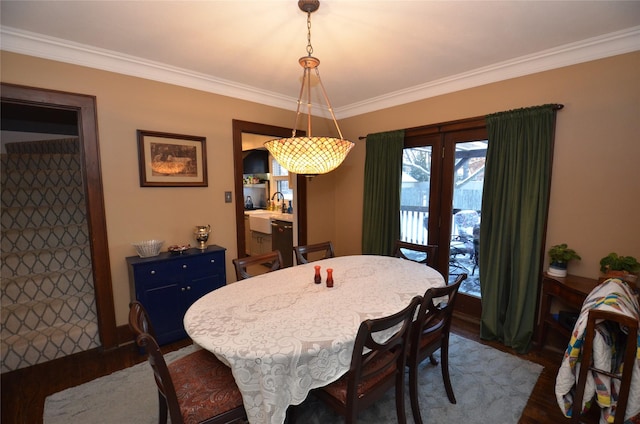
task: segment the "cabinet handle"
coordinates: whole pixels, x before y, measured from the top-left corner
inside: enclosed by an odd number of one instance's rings
[[[187,269],[187,265],[185,264],[183,264],[182,267],[183,269]]]
[[[185,287],[182,287],[181,290],[183,292],[186,290]]]
[[[187,290],[191,290],[191,287],[189,286],[186,287]]]
[[[154,270],[153,269],[150,273],[151,275],[155,275],[156,271]]]
[[[215,263],[215,259],[211,259],[210,262],[211,263]]]

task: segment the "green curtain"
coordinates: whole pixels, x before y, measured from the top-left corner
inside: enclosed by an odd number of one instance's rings
[[[366,141],[366,151],[364,177],[363,222],[362,235],[362,248],[363,254],[391,255],[395,240],[400,237],[400,199],[404,130],[387,132],[368,135]]]
[[[555,105],[545,105],[493,114],[486,117],[488,137],[480,233],[480,249],[479,253],[482,307],[481,326],[481,338],[488,340],[498,340],[520,353],[527,352],[530,348],[534,326],[542,247],[546,225],[550,184],[550,177],[555,121]]]

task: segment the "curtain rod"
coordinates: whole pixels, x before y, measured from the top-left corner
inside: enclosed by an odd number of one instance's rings
[[[564,108],[564,105],[562,104],[553,104],[552,107],[553,105],[552,109],[555,111],[560,110]],[[358,139],[360,140],[364,140],[368,137],[366,136],[359,136]]]

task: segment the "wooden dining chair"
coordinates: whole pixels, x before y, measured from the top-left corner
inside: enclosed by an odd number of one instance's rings
[[[139,302],[135,301],[130,304],[129,325],[136,338],[136,343],[147,351],[149,363],[152,367],[158,392],[159,408],[159,424],[166,424],[168,415],[172,424],[193,424],[198,423],[217,424],[241,422],[247,418],[241,394],[236,384],[230,368],[224,364],[212,353],[204,349],[200,349],[167,365],[153,334],[153,329],[145,308]]]
[[[419,263],[423,263],[435,269],[438,246],[436,245],[425,245],[417,244],[396,240],[394,247],[393,256],[414,261]],[[424,259],[418,259],[411,255],[407,256],[406,251],[417,252],[421,258],[424,253]]]
[[[571,424],[578,424],[586,411],[582,411],[582,407],[588,373],[600,374],[620,381],[617,400],[615,405],[614,424],[621,424],[625,422],[625,417],[629,396],[636,355],[639,326],[638,320],[633,317],[616,312],[596,309],[590,309],[588,314],[584,340],[581,351],[581,364],[576,383],[572,409]],[[624,351],[621,343],[619,355],[623,361],[618,367],[613,366],[614,369],[601,369],[596,366],[593,359],[594,355],[594,340],[598,325],[604,326],[605,321],[613,325],[608,328],[619,333],[613,339],[625,336]],[[611,357],[611,363],[616,364],[615,360]]]
[[[296,246],[294,248],[297,264],[303,264],[307,263],[311,260],[308,255],[310,253],[318,253],[323,252],[323,256],[315,255],[313,260],[317,260],[331,258],[335,257],[333,246],[331,240],[326,242],[312,244],[308,245]]]
[[[256,265],[264,265],[268,266],[268,272],[274,271],[283,268],[283,259],[280,250],[275,250],[273,251],[258,255],[254,255],[240,258],[236,258],[232,260],[235,267],[236,275],[238,281],[252,277],[255,274],[249,274],[248,267]]]
[[[421,298],[417,295],[403,310],[390,316],[376,319],[370,319],[361,323],[355,341],[350,368],[340,379],[324,387],[315,390],[314,394],[338,413],[344,416],[346,424],[352,424],[356,422],[358,412],[365,409],[383,396],[390,388],[395,386],[396,408],[399,423],[406,423],[406,418],[404,396],[404,371],[406,359],[406,349],[412,321]],[[379,332],[391,329],[397,326],[401,328],[385,342],[374,341],[374,335]]]
[[[411,333],[407,364],[409,368],[409,381],[411,406],[415,423],[422,424],[418,395],[418,366],[426,357],[430,357],[431,365],[437,365],[437,361],[433,355],[437,350],[441,349],[441,370],[446,392],[450,402],[455,405],[456,401],[450,379],[448,364],[449,339],[452,316],[458,291],[462,282],[467,278],[467,274],[460,274],[452,284],[444,287],[429,288],[423,297]]]

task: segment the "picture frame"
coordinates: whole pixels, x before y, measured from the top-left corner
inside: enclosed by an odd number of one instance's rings
[[[140,183],[140,187],[208,187],[206,155],[206,137],[142,130],[137,130]]]

